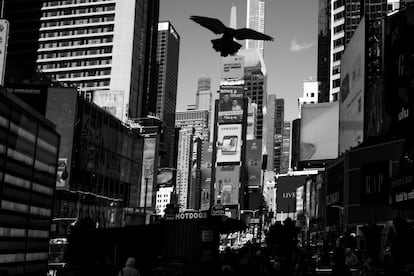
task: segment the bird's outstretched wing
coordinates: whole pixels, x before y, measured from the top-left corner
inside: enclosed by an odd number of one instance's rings
[[[238,40],[251,39],[256,40],[260,40],[273,41],[273,38],[265,34],[255,31],[251,29],[246,28],[243,28],[235,30],[235,38]]]
[[[218,34],[223,34],[227,27],[219,20],[218,19],[205,17],[199,16],[190,16],[190,19],[194,21],[204,27],[212,31],[213,33]]]

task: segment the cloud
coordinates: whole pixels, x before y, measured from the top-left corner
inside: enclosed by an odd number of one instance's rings
[[[300,44],[295,40],[297,39],[293,39],[292,43],[291,41],[290,51],[296,52],[301,51],[303,51],[309,49],[315,45],[316,45],[316,41],[314,41],[309,43],[303,42],[305,43]]]

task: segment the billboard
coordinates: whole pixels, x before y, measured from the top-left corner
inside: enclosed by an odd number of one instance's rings
[[[64,181],[60,181],[57,184],[57,189],[67,189],[69,186],[71,174],[71,170],[73,146],[75,142],[74,137],[76,118],[78,94],[75,88],[57,88],[53,87],[48,89],[47,97],[46,112],[45,117],[51,121],[56,125],[56,130],[60,135],[59,157],[59,161],[64,161],[68,175],[67,179]],[[63,109],[66,112],[62,112]]]
[[[277,213],[291,213],[296,212],[296,204],[297,198],[296,194],[297,188],[305,185],[306,181],[306,176],[282,176],[277,179],[276,202],[276,207]]]
[[[112,115],[124,122],[126,121],[128,114],[128,100],[125,94],[125,90],[98,90],[93,92],[93,102],[97,105],[104,109]]]
[[[385,61],[385,74],[386,78],[385,97],[385,109],[390,118],[390,135],[405,138],[405,144],[402,155],[400,167],[406,169],[413,166],[414,154],[414,135],[412,129],[414,122],[414,22],[414,8],[410,8],[389,17],[386,26]]]
[[[216,160],[218,163],[227,162],[240,162],[241,152],[241,147],[242,139],[241,141],[242,125],[240,124],[228,124],[224,125],[218,125],[217,150],[217,156]]]
[[[203,143],[203,147],[201,167],[201,195],[200,210],[209,210],[210,206],[211,190],[211,182],[212,164],[213,144],[211,143]]]
[[[247,143],[246,152],[246,159],[248,178],[248,187],[253,188],[259,188],[261,183],[261,167],[262,149],[262,145],[261,140],[247,140],[246,143]]]
[[[8,35],[9,29],[9,22],[5,19],[0,19],[0,86],[3,86],[4,82],[5,69],[6,61],[7,45],[8,39],[9,33]]]
[[[351,148],[356,146],[363,141],[364,115],[365,69],[365,16],[360,22],[344,52],[341,59],[341,82],[339,116],[339,153],[342,153]]]
[[[338,126],[339,116],[339,105],[337,101],[333,103],[303,104],[301,110],[300,135],[299,161],[334,159],[338,156],[338,140],[339,130]]]
[[[361,165],[361,183],[360,187],[361,197],[361,205],[370,204],[388,204],[389,188],[390,166],[390,160],[385,160]]]
[[[244,93],[244,86],[221,86],[220,91],[218,109],[218,123],[238,123],[242,122],[243,117]]]
[[[17,84],[8,84],[5,88],[6,91],[16,96],[22,100],[41,114],[44,115],[46,114],[46,108],[48,97],[48,89],[47,85],[39,85]],[[57,107],[60,107],[61,102]],[[53,87],[49,89],[54,89]]]
[[[222,205],[233,205],[239,203],[239,188],[240,170],[240,166],[236,165],[225,165],[216,167],[215,180],[215,203],[220,196]]]
[[[144,140],[143,161],[142,166],[141,188],[140,195],[140,207],[144,207],[151,208],[152,204],[153,190],[155,194],[154,185],[154,176],[157,170],[157,165],[155,161],[157,152],[157,137],[146,137]]]
[[[221,79],[243,79],[244,77],[244,56],[230,56],[226,57],[222,57],[222,68]]]

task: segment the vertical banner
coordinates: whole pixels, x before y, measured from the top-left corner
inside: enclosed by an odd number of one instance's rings
[[[261,165],[262,149],[262,145],[261,140],[247,140],[246,160],[248,176],[248,186],[251,188],[259,188],[261,183]]]
[[[211,188],[211,182],[212,164],[213,144],[211,143],[207,143],[203,144],[202,160],[201,167],[201,198],[200,209],[203,210],[209,210],[210,206]]]
[[[156,155],[157,139],[156,137],[146,137],[144,140],[143,163],[142,171],[140,201],[140,207],[150,208],[152,204],[152,200],[154,188],[154,176],[157,168],[156,167],[155,159]]]
[[[7,46],[9,27],[9,23],[8,21],[4,19],[0,19],[0,86],[3,86],[4,82],[5,68],[6,62]]]
[[[220,195],[222,205],[235,205],[239,203],[239,188],[240,170],[240,166],[236,165],[225,165],[216,167],[215,184],[215,203]]]
[[[224,125],[218,125],[217,150],[217,163],[224,162],[240,162],[241,152],[241,143],[242,143],[241,139],[242,125],[240,124],[228,124]]]

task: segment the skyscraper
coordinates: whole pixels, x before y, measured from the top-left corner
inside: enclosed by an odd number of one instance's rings
[[[330,0],[319,0],[318,27],[318,37],[317,60],[317,79],[320,83],[320,94],[318,98],[318,102],[328,102],[330,93],[330,75],[329,71],[330,67],[330,39],[331,35],[330,28]]]
[[[188,209],[188,199],[189,185],[191,182],[191,173],[193,152],[193,148],[194,128],[188,127],[189,128],[184,128],[179,131],[178,153],[177,162],[177,170],[176,189],[176,193],[178,197],[179,210],[182,211]]]
[[[259,32],[264,33],[265,21],[264,19],[265,15],[265,2],[262,0],[247,0],[247,8],[246,27],[255,30]],[[246,49],[250,49],[254,48],[259,50],[262,56],[264,51],[264,45],[263,41],[259,40],[246,40]]]
[[[275,124],[274,145],[273,150],[274,148],[273,155],[273,165],[276,173],[281,173],[282,157],[283,138],[284,114],[284,99],[280,98],[276,99],[276,107]]]
[[[209,138],[209,114],[208,110],[203,110],[192,110],[180,111],[176,112],[175,117],[175,126],[182,129],[189,128],[194,128],[195,132],[195,137],[200,137],[205,142],[207,142]]]
[[[330,66],[329,70],[330,78],[330,90],[329,101],[335,101],[339,100],[340,82],[341,56],[344,51],[346,46],[351,39],[353,34],[362,18],[365,14],[367,22],[382,18],[386,16],[388,9],[387,0],[367,0],[363,1],[359,0],[331,0],[330,9],[330,36],[331,40],[330,51]],[[320,1],[320,9],[322,9],[327,2]]]
[[[263,135],[263,107],[266,106],[267,96],[267,73],[263,58],[260,54],[258,49],[251,49],[247,50],[240,50],[239,54],[245,58],[244,71],[244,86],[245,96],[249,97],[253,103],[257,103],[257,133],[256,135],[257,139],[262,139]]]
[[[11,82],[20,83],[25,79],[29,83],[36,69],[42,72],[52,79],[75,86],[85,93],[89,99],[93,100],[93,91],[102,90],[122,91],[128,110],[126,117],[135,118],[145,116],[142,106],[148,106],[147,92],[154,98],[155,93],[150,93],[150,81],[155,79],[149,75],[151,64],[154,60],[151,51],[156,40],[152,35],[157,26],[151,25],[158,20],[158,8],[159,0],[114,0],[110,1],[98,0],[70,0],[66,1],[38,0],[7,0],[4,7],[5,17],[11,24],[10,36],[8,52],[6,84]],[[151,38],[151,42],[146,41]]]
[[[267,166],[266,170],[271,171],[273,172],[275,168],[274,167],[274,161],[273,163],[274,157],[275,138],[275,130],[276,108],[277,110],[276,101],[276,95],[272,94],[274,95],[268,95],[267,104],[267,112],[264,118],[265,126],[267,130],[266,133],[266,146],[267,160]]]
[[[179,49],[180,43],[180,37],[170,22],[160,22],[158,26],[158,45],[157,49],[158,75],[157,104],[156,114],[165,123],[164,136],[164,142],[166,145],[166,154],[161,159],[161,166],[166,167],[173,167],[174,138],[175,116],[177,90],[178,70]]]
[[[282,147],[281,158],[280,173],[287,173],[289,169],[290,165],[290,143],[291,127],[291,123],[286,121],[283,124],[283,132],[282,136],[283,138]]]
[[[211,78],[207,76],[202,75],[204,76],[199,77],[198,80],[197,86],[196,101],[196,105],[197,109],[204,109],[208,110],[211,114],[212,102],[211,79]]]

